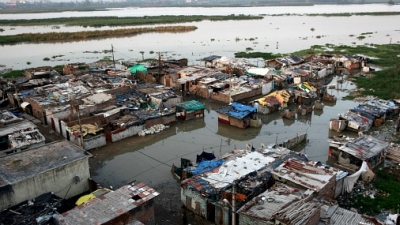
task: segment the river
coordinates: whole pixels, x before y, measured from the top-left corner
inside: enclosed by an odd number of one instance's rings
[[[202,64],[201,59],[211,55],[219,55],[233,57],[235,52],[250,50],[256,52],[270,52],[280,54],[288,53],[309,48],[314,45],[337,44],[351,45],[400,43],[400,26],[393,21],[400,21],[400,16],[351,16],[347,17],[305,16],[300,14],[318,13],[367,12],[375,12],[400,11],[400,5],[368,4],[364,5],[327,5],[280,7],[183,8],[141,8],[111,9],[103,11],[24,14],[0,14],[0,19],[31,19],[65,17],[104,16],[130,16],[181,15],[220,15],[239,14],[266,15],[262,20],[240,21],[207,21],[179,24],[180,25],[192,25],[199,28],[194,31],[183,33],[152,33],[120,38],[111,38],[60,43],[21,44],[0,46],[0,64],[13,69],[22,69],[47,65],[52,66],[74,62],[93,62],[107,57],[112,58],[111,53],[104,53],[103,50],[110,50],[113,45],[115,59],[119,61],[126,60],[140,60],[143,56],[140,52],[144,51],[144,58],[156,58],[159,51],[163,58],[188,58],[190,65]],[[5,30],[1,35],[13,35],[22,33],[69,32],[84,30],[107,29],[116,29],[121,27],[86,28],[61,26],[57,29],[53,26],[37,26],[29,27],[19,26],[17,27],[0,27]],[[297,14],[296,15],[272,16],[272,14],[286,14]],[[356,38],[362,35],[366,38],[362,40]],[[43,58],[50,58],[50,61],[44,61]],[[258,59],[252,61],[257,64]]]

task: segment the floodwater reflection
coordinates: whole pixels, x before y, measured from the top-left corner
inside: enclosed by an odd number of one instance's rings
[[[261,144],[269,144],[282,143],[288,139],[305,132],[308,134],[308,142],[294,148],[295,151],[301,151],[308,155],[311,160],[326,162],[328,149],[328,137],[336,135],[329,130],[329,119],[337,118],[338,114],[356,106],[357,102],[342,99],[350,89],[335,90],[338,100],[333,106],[325,105],[323,111],[315,111],[304,116],[298,115],[292,120],[282,119],[283,110],[266,115],[258,114],[262,122],[262,126],[255,128],[241,129],[224,124],[218,123],[218,114],[214,111],[225,104],[217,102],[199,99],[206,107],[204,118],[199,118],[187,121],[178,121],[165,130],[159,133],[142,137],[135,136],[101,148],[91,152],[94,156],[91,160],[91,170],[94,179],[104,186],[112,186],[116,187],[132,180],[142,181],[150,185],[167,181],[173,179],[170,170],[171,164],[180,165],[180,158],[185,158],[195,160],[197,155],[203,151],[212,152],[217,156],[224,154],[236,148],[245,149],[247,145],[252,145],[256,148],[260,148]],[[298,105],[292,104],[291,108],[296,109]],[[353,84],[347,87],[355,87]]]

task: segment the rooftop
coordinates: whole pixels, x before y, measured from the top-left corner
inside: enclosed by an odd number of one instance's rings
[[[242,208],[238,210],[238,213],[247,215],[251,217],[259,218],[266,221],[273,219],[274,214],[289,205],[303,198],[302,196],[309,195],[313,192],[309,190],[305,193],[307,191],[297,189],[281,183],[276,183],[273,187],[261,194],[257,197],[245,204]],[[259,200],[262,199],[262,201]]]
[[[256,108],[251,106],[240,104],[242,103],[233,102],[229,105],[227,105],[215,111],[218,113],[224,114],[238,119],[242,119],[246,117],[252,113],[256,111]]]
[[[39,174],[62,166],[90,156],[86,153],[80,147],[66,140],[57,142],[53,142],[41,147],[21,152],[17,154],[9,155],[0,158],[0,186],[3,186],[16,183]]]
[[[327,169],[326,167],[322,166],[317,166],[311,162],[305,162],[292,158],[287,160],[282,164],[278,167],[273,170],[272,173],[277,176],[286,180],[289,180],[305,188],[313,190],[318,192],[321,189],[325,187],[331,179],[331,178],[336,176],[339,171],[332,168]]]
[[[44,144],[45,140],[45,137],[41,134],[39,130],[30,128],[29,129],[14,133],[9,135],[9,142],[10,148],[21,148],[28,147],[33,144],[42,143]]]
[[[364,160],[368,159],[377,155],[381,152],[388,149],[389,147],[389,143],[378,139],[368,135],[364,135],[364,136],[349,141],[345,144],[338,148],[342,151],[352,155],[359,159]]]
[[[232,160],[228,161],[221,166],[217,172],[207,174],[207,177],[202,178],[210,183],[209,184],[217,188],[221,188],[226,186],[236,180],[252,172],[257,171],[265,167],[269,164],[273,162],[275,159],[271,157],[264,155],[258,152],[248,152]]]
[[[27,120],[23,120],[23,121],[17,123],[13,123],[0,128],[0,137],[8,135],[19,131],[28,129],[29,128],[36,128],[36,125],[33,123]]]
[[[124,214],[149,201],[160,194],[159,193],[142,183],[135,185],[127,185],[120,188],[115,191],[106,194],[84,204],[76,207],[60,215],[54,216],[60,225],[93,224],[104,224]],[[137,221],[133,221],[129,224],[142,224]]]
[[[340,207],[337,205],[329,206],[324,204],[321,208],[321,220],[324,221],[329,221],[329,224],[333,225],[350,224],[357,224],[370,225],[375,224],[373,221],[368,219],[364,217],[360,214],[350,211]]]

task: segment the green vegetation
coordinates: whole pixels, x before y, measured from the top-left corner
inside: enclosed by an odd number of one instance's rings
[[[372,32],[365,32],[360,34],[365,36],[366,35],[370,35],[374,33]]]
[[[50,61],[50,58],[46,57],[42,59],[44,60],[42,61]]]
[[[394,175],[390,173],[379,171],[377,174],[377,178],[375,186],[380,191],[375,195],[373,199],[368,196],[364,197],[363,195],[358,195],[352,203],[352,207],[360,209],[362,213],[373,215],[382,212],[382,210],[389,210],[395,213],[399,207],[400,191],[400,184]]]
[[[383,68],[383,70],[374,72],[375,76],[369,78],[363,77],[359,77],[354,80],[358,87],[365,89],[359,94],[364,95],[373,95],[383,99],[387,99],[400,98],[400,93],[397,91],[400,90],[400,59],[399,55],[400,49],[400,44],[392,44],[380,45],[370,44],[355,46],[350,46],[342,45],[336,46],[332,44],[326,44],[325,46],[319,45],[315,45],[308,49],[303,50],[291,53],[290,55],[304,56],[311,54],[318,54],[322,53],[331,54],[357,55],[362,54],[371,59],[371,64],[378,67]],[[284,56],[281,54],[277,54],[265,52],[239,52],[234,54],[236,58],[261,58],[266,60]],[[354,96],[348,96],[346,99],[354,98]]]
[[[15,35],[0,36],[0,45],[23,43],[21,42],[32,42],[36,43],[41,42],[57,42],[76,41],[99,38],[117,37],[130,36],[150,32],[186,32],[194,30],[198,28],[194,26],[165,26],[161,27],[134,28],[128,29],[106,30],[90,31],[86,31],[69,33],[65,32],[55,33],[36,33],[38,34],[31,33],[27,33]]]
[[[394,65],[394,66],[384,70],[374,72],[375,76],[371,77],[372,78],[360,77],[356,78],[355,82],[359,88],[363,88],[362,95],[370,95],[377,96],[383,99],[396,99],[400,98],[400,92],[397,90],[400,90],[400,62]]]
[[[246,50],[247,51],[251,51],[254,50],[250,47],[247,47]]]
[[[361,35],[357,37],[358,40],[362,40],[366,38],[365,36]]]
[[[33,19],[29,20],[25,19],[15,20],[0,20],[0,26],[37,26],[56,25],[77,26],[92,27],[115,26],[134,26],[143,25],[166,24],[197,22],[205,20],[215,21],[234,20],[247,20],[264,19],[260,16],[243,15],[243,14],[238,15],[230,14],[232,15],[220,16],[206,16],[196,15],[186,16],[182,15],[178,16],[170,16],[166,15],[162,16],[158,16],[130,17],[75,17],[63,18],[41,19]]]
[[[5,73],[1,75],[0,76],[2,76],[4,78],[13,78],[20,77],[24,76],[24,70],[12,70],[12,71]]]

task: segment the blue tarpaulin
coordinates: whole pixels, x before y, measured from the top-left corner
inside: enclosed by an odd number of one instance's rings
[[[211,171],[220,166],[223,164],[224,160],[220,160],[204,161],[200,162],[196,168],[192,171],[193,175],[197,175],[208,171]]]
[[[225,114],[233,117],[238,119],[242,119],[248,116],[252,113],[256,111],[257,108],[255,107],[250,106],[235,102],[232,102],[231,104],[224,107],[220,109],[216,110],[219,113]]]

